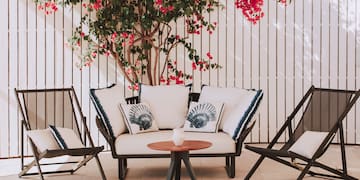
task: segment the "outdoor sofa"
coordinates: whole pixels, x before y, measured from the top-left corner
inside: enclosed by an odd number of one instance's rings
[[[224,104],[221,118],[232,116],[233,122],[218,122],[219,131],[213,132],[185,132],[185,140],[203,140],[211,142],[212,146],[203,150],[190,151],[190,157],[225,157],[225,167],[228,177],[235,178],[235,157],[240,156],[243,143],[254,126],[257,110],[263,95],[261,90],[248,90],[236,88],[220,88],[207,86],[203,87],[201,93],[191,93],[187,87],[179,86],[146,86],[142,85],[138,96],[128,98],[124,98],[123,92],[124,88],[120,85],[113,85],[109,87],[100,89],[91,89],[90,95],[98,114],[96,118],[96,123],[100,132],[105,138],[110,147],[113,158],[118,159],[118,167],[119,179],[125,179],[127,170],[127,159],[134,158],[170,158],[170,152],[152,150],[146,146],[150,143],[161,141],[171,140],[172,136],[172,129],[176,128],[184,124],[187,109],[190,102],[196,101],[209,102],[220,101]],[[119,108],[119,104],[137,104],[141,102],[149,103],[151,108],[160,112],[153,112],[154,116],[159,119],[157,131],[135,134],[130,134],[124,122],[124,115]],[[172,116],[167,119],[166,116]]]

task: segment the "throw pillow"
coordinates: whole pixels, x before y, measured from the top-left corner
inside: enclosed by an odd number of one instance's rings
[[[42,152],[46,150],[53,150],[60,149],[60,148],[57,142],[53,136],[49,129],[43,129],[41,130],[33,130],[27,131],[27,135],[32,141],[37,148],[39,152]]]
[[[143,103],[139,103],[141,104],[120,104],[119,107],[120,109],[123,114],[125,122],[126,125],[129,130],[130,134],[135,134],[154,131],[158,131],[159,130],[157,124],[151,111],[148,105]]]
[[[140,90],[140,101],[146,103],[151,107],[154,117],[156,120],[160,129],[172,129],[177,128],[183,126],[187,111],[189,88],[184,86],[177,85],[161,86],[155,86],[141,85]]]
[[[61,148],[62,149],[66,149],[83,148],[84,146],[80,139],[72,129],[66,128],[57,127],[50,125],[49,127],[53,136],[54,136],[58,144]]]
[[[93,103],[98,114],[101,118],[103,120],[104,124],[109,132],[109,134],[113,136],[113,137],[117,137],[121,134],[127,131],[125,123],[124,125],[123,117],[121,113],[116,107],[121,103],[127,103],[125,102],[124,93],[124,89],[122,85],[116,85],[114,84],[106,88],[98,89],[91,89],[90,92],[90,97]]]
[[[328,134],[328,132],[327,132],[306,131],[298,138],[298,139],[289,149],[289,151],[301,155],[310,159],[312,158],[316,151],[322,143]]]
[[[228,134],[235,140],[239,137],[241,133],[244,128],[252,118],[256,111],[262,99],[263,95],[262,90],[251,90],[236,88],[224,88],[216,87],[204,86],[200,94],[199,102],[224,102],[224,110],[222,119],[220,125],[219,129],[221,129]]]
[[[203,132],[217,132],[220,122],[221,116],[223,109],[223,103],[203,103],[191,102],[189,109],[184,126],[184,130],[186,131]]]

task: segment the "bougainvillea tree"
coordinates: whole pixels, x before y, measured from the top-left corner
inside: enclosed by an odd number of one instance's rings
[[[221,67],[212,60],[213,58],[210,52],[206,53],[206,57],[203,59],[189,41],[188,36],[192,34],[197,35],[201,33],[204,28],[211,34],[216,27],[217,22],[210,22],[203,17],[215,10],[223,7],[218,0],[90,0],[86,1],[76,0],[33,0],[38,4],[38,9],[48,14],[54,13],[58,10],[58,6],[76,5],[80,3],[85,12],[82,17],[79,25],[75,28],[75,32],[69,40],[69,44],[72,48],[77,49],[82,46],[83,50],[80,57],[81,61],[78,65],[81,68],[85,66],[90,66],[96,57],[100,55],[111,56],[116,62],[125,77],[132,85],[132,89],[138,89],[137,83],[143,82],[152,85],[176,83],[177,84],[182,84],[187,80],[193,77],[176,68],[176,59],[171,59],[170,53],[177,46],[181,45],[185,48],[192,66],[193,70],[204,71]],[[246,19],[253,23],[259,21],[264,15],[262,10],[263,0],[234,0],[234,7],[241,9]],[[187,36],[183,37],[175,32],[170,24],[181,18],[184,18],[186,26]],[[86,45],[80,45],[86,40]],[[285,2],[287,1],[281,0],[278,2]],[[160,56],[165,58],[160,60]]]

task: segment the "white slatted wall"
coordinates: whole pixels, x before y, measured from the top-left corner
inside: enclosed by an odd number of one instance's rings
[[[199,92],[202,83],[214,86],[264,89],[264,96],[260,111],[259,119],[248,141],[253,142],[268,142],[275,134],[286,118],[311,84],[320,87],[329,88],[356,89],[360,88],[360,40],[359,36],[360,22],[360,3],[356,0],[295,0],[289,5],[285,7],[277,5],[276,0],[265,0],[264,10],[266,15],[257,25],[252,25],[243,18],[241,11],[234,9],[233,0],[221,0],[227,6],[225,10],[211,14],[208,18],[212,21],[218,21],[218,29],[210,36],[205,31],[199,36],[192,36],[193,44],[202,53],[203,58],[210,50],[215,60],[224,67],[216,71],[206,72],[194,72],[194,91]],[[98,132],[94,120],[96,113],[89,99],[89,88],[104,87],[115,82],[126,84],[121,76],[112,60],[104,57],[99,57],[92,67],[79,70],[74,65],[78,56],[64,45],[72,33],[72,28],[79,22],[82,12],[81,7],[77,6],[60,10],[56,15],[45,16],[42,12],[38,12],[32,0],[0,0],[0,115],[0,158],[15,157],[19,155],[19,115],[13,88],[56,88],[74,86],[82,104],[83,109],[88,119],[90,128],[95,141],[100,144],[104,144],[104,140]],[[345,122],[346,142],[352,144],[360,144],[360,103],[350,113]],[[184,48],[178,46],[173,55],[178,60],[177,67],[188,72],[192,72],[191,65],[186,61],[187,57]],[[174,26],[177,33],[184,36],[184,20],[179,20]]]

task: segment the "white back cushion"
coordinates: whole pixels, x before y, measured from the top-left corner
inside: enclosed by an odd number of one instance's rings
[[[328,132],[327,132],[307,131],[303,133],[294,144],[290,147],[288,151],[293,152],[297,154],[301,155],[310,159],[312,158],[316,151],[324,140],[328,134]]]
[[[187,87],[178,85],[164,86],[155,86],[141,85],[140,100],[145,103],[149,104],[149,105],[152,110],[154,116],[160,129],[171,129],[181,127],[184,123],[187,111],[187,106],[189,90]]]
[[[39,152],[42,152],[46,150],[46,149],[51,150],[53,150],[60,149],[60,148],[57,142],[49,129],[45,129],[41,130],[35,130],[27,131],[27,135],[33,142],[37,148]]]
[[[224,107],[223,116],[220,125],[219,129],[221,129],[225,132],[229,134],[233,139],[237,139],[248,121],[250,121],[252,117],[256,111],[260,102],[262,98],[263,94],[261,90],[249,90],[237,88],[224,88],[205,86],[202,90],[199,98],[199,102],[224,102]]]
[[[127,131],[127,130],[122,114],[118,108],[119,103],[120,104],[126,104],[123,92],[125,88],[121,85],[114,85],[107,88],[99,89],[91,89],[90,94],[92,100],[98,113],[101,117],[104,122],[104,123],[110,134],[116,137],[123,133]]]
[[[200,93],[199,102],[224,102],[224,108],[222,121],[221,121],[219,129],[222,130],[224,125],[224,124],[233,110],[236,106],[247,93],[247,91],[243,89],[235,88],[222,88],[216,87],[204,86]]]

